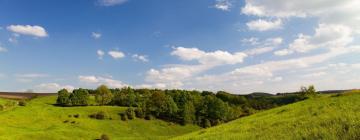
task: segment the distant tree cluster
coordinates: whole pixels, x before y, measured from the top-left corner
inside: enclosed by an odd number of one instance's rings
[[[267,109],[304,99],[299,96],[279,96],[281,97],[263,96],[235,95],[222,91],[215,93],[208,91],[204,91],[172,90],[148,89],[133,89],[129,87],[110,89],[103,85],[94,90],[78,89],[70,93],[64,89],[59,91],[58,94],[57,104],[64,106],[70,106],[87,105],[89,96],[95,96],[95,101],[100,105],[108,105],[129,107],[129,109],[120,114],[122,120],[134,119],[135,117],[142,118],[149,120],[155,117],[156,118],[181,124],[196,124],[203,127],[209,127],[213,126],[245,116],[250,114],[257,110]]]
[[[65,89],[63,89],[59,91],[58,92],[57,104],[63,106],[84,106],[88,105],[89,98],[89,94],[88,90],[80,88],[81,89],[76,89],[71,93],[70,93]]]

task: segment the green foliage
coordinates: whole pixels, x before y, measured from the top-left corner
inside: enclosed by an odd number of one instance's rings
[[[105,134],[102,134],[100,138],[100,140],[110,140],[109,136]]]
[[[128,119],[131,119],[129,120],[135,119],[135,113],[134,109],[130,107],[130,108],[127,109],[125,113],[126,113]]]
[[[213,126],[236,119],[240,117],[249,115],[260,110],[268,109],[302,100],[305,98],[297,98],[303,96],[282,96],[276,97],[271,95],[263,96],[259,95],[255,96],[234,95],[221,90],[215,94],[209,91],[203,91],[171,90],[149,89],[133,89],[129,87],[125,87],[120,89],[109,89],[103,85],[94,90],[74,90],[70,97],[73,97],[74,93],[78,93],[78,91],[90,91],[95,97],[95,101],[100,105],[111,105],[131,107],[126,113],[126,120],[136,118],[134,117],[151,119],[151,116],[160,119],[185,125],[188,124],[196,124],[200,126],[204,126],[204,119],[208,120],[211,124]],[[76,102],[71,104],[77,105]],[[136,106],[136,109],[131,108]]]
[[[24,100],[20,100],[18,104],[20,105],[18,106],[26,106],[26,101]]]
[[[190,102],[187,102],[185,103],[182,116],[183,116],[183,123],[181,124],[192,124],[194,123],[196,119],[196,114],[195,116],[196,111],[194,106],[192,102],[188,101]]]
[[[74,89],[72,94],[70,94],[69,99],[71,103],[71,105],[76,106],[84,106],[88,105],[89,95],[88,91],[84,89],[80,88],[81,89]]]
[[[315,87],[312,85],[311,85],[307,87],[302,86],[300,91],[301,95],[309,97],[310,96],[315,96],[319,93],[317,93]]]
[[[107,86],[103,85],[99,86],[96,90],[95,94],[95,98],[96,102],[100,105],[105,105],[111,102],[111,101],[113,97],[112,93],[111,92],[108,88]]]
[[[211,127],[211,123],[210,120],[206,119],[204,119],[204,120],[203,124],[204,122],[203,126],[204,128],[208,128]]]
[[[145,116],[145,114],[143,110],[141,109],[143,108],[139,108],[139,107],[135,109],[135,114],[137,118],[144,118]]]
[[[70,93],[65,89],[61,89],[63,90],[58,91],[58,97],[56,102],[58,105],[67,106],[71,105],[71,102],[69,98],[70,97]]]

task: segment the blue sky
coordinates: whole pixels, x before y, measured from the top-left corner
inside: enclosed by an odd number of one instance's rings
[[[72,89],[81,87],[94,88],[102,83],[112,87],[131,86],[137,88],[172,88],[206,90],[225,90],[239,94],[257,91],[278,92],[299,90],[299,86],[313,84],[320,89],[336,89],[359,88],[360,78],[359,36],[360,30],[360,11],[357,7],[360,3],[355,0],[333,1],[316,0],[321,4],[314,5],[310,2],[301,2],[294,0],[272,0],[268,1],[258,0],[156,0],[151,1],[141,0],[95,0],[79,1],[69,0],[57,1],[35,0],[22,1],[18,0],[0,0],[0,91],[22,91],[31,90],[39,92],[52,92],[62,88]]]

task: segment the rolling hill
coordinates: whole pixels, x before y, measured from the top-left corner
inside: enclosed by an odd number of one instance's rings
[[[56,96],[45,96],[36,98],[28,102],[26,106],[17,106],[4,110],[0,111],[0,139],[22,140],[26,139],[67,140],[71,139],[82,140],[89,140],[98,139],[102,134],[106,134],[112,139],[166,139],[201,129],[197,126],[193,125],[184,126],[159,120],[148,120],[138,119],[125,121],[121,121],[118,113],[124,111],[127,107],[107,106],[97,106],[75,107],[59,107],[51,105],[56,101]],[[88,117],[91,114],[98,112],[99,111],[104,111],[113,119],[100,120],[92,119]],[[4,99],[0,99],[0,104],[4,104],[12,100]],[[77,117],[74,115],[80,115]]]
[[[262,139],[266,140],[275,139],[360,139],[360,91],[354,91],[341,94],[323,95],[292,104],[257,113],[253,115],[235,120],[226,124],[202,130],[174,138],[176,140],[190,139],[191,140],[204,139],[208,140],[217,139],[230,139],[237,140]]]

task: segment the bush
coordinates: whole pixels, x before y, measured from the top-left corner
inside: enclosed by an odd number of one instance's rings
[[[136,110],[135,108],[135,113],[136,117],[140,118],[144,118],[145,116],[145,115],[142,109],[141,108],[137,108]]]
[[[79,118],[80,115],[78,114],[72,115],[76,118]]]
[[[148,113],[145,117],[145,120],[152,120],[153,118],[153,116],[149,114]]]
[[[26,101],[22,100],[21,101],[20,100],[18,104],[20,105],[18,106],[26,106]]]
[[[109,136],[105,134],[102,134],[100,138],[100,140],[110,140]]]
[[[131,120],[135,118],[135,112],[133,108],[128,108],[126,111],[127,118]]]
[[[205,119],[203,123],[204,123],[203,126],[204,128],[208,128],[211,127],[211,122],[207,119]]]
[[[101,112],[98,112],[94,114],[90,114],[89,117],[92,118],[100,120],[103,120],[107,118],[107,116],[105,112],[103,111],[99,111]],[[76,115],[78,115],[77,113]],[[75,118],[75,115],[74,116]]]
[[[120,114],[121,118],[122,121],[127,121],[128,120],[128,116],[124,113],[122,113]]]

